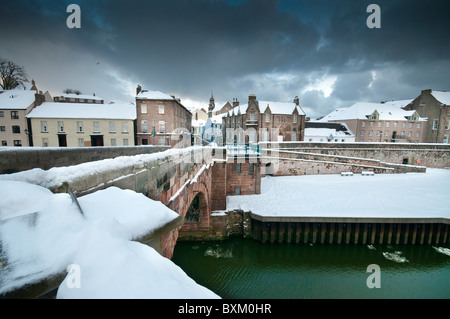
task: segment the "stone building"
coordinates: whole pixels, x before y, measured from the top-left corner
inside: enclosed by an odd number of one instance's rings
[[[137,126],[137,145],[155,145],[186,146],[191,145],[191,137],[192,113],[182,104],[180,99],[159,91],[152,91],[142,90],[138,86],[136,100]]]
[[[399,106],[408,104],[409,101],[398,103],[394,102],[374,103],[359,102],[347,108],[339,108],[320,119],[321,122],[345,123],[354,134],[357,142],[412,142],[419,143],[423,141],[428,119],[420,117],[418,113],[414,111],[406,111]]]
[[[34,146],[45,147],[73,147],[96,146],[122,146],[135,145],[134,123],[136,118],[136,110],[134,104],[108,104],[46,102],[31,111],[28,115],[32,127],[33,135],[33,142]]]
[[[425,90],[422,90],[421,94],[411,102],[411,103],[404,107],[405,110],[415,110],[420,116],[428,119],[428,123],[427,128],[424,134],[423,142],[430,143],[449,143],[450,131],[450,92],[438,91],[429,89]]]
[[[304,137],[305,121],[305,114],[300,106],[298,96],[291,102],[280,102],[257,100],[254,94],[249,95],[248,104],[235,106],[233,109],[229,110],[223,118],[222,129],[222,135],[224,136],[226,144],[235,143],[254,143],[264,141],[272,141],[276,142],[285,141],[303,141]]]
[[[355,142],[355,135],[353,134],[345,123],[318,122],[307,121],[305,124],[305,136],[304,140],[308,142],[321,142],[340,143],[344,143]]]
[[[51,95],[47,92],[43,93],[33,89],[34,90],[10,90],[0,91],[0,136],[1,146],[14,146],[18,147],[23,146],[33,146],[32,131],[26,116],[31,110],[45,101],[52,101]],[[35,88],[34,81],[33,82],[33,88]]]

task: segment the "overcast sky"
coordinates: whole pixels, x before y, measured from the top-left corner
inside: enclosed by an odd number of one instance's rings
[[[338,107],[346,107],[358,101],[377,102],[384,100],[412,99],[419,96],[421,89],[450,90],[450,1],[446,0],[176,0],[119,0],[87,1],[0,0],[0,56],[23,66],[31,79],[35,80],[38,88],[55,95],[67,88],[78,89],[84,94],[94,93],[108,101],[133,101],[138,83],[146,90],[156,90],[175,95],[187,106],[207,107],[212,92],[218,105],[237,98],[243,105],[251,93],[261,100],[290,101],[297,95],[308,116],[316,117],[324,115]],[[81,9],[81,29],[69,29],[66,24],[68,4],[77,3]],[[381,7],[381,29],[367,28],[367,6],[373,2]]]

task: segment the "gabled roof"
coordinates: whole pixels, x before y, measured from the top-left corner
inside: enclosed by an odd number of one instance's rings
[[[136,97],[136,99],[158,100],[177,100],[172,96],[159,91],[154,91],[142,90]]]
[[[29,90],[6,90],[4,91],[0,91],[0,109],[15,109],[24,110],[28,108],[35,100],[35,91]]]
[[[285,102],[263,101],[258,101],[260,112],[263,113],[266,111],[267,107],[269,107],[271,113],[274,114],[291,115],[296,108],[299,115],[305,115],[305,112],[301,108],[301,107],[297,105],[293,102]],[[242,114],[246,114],[248,107],[248,103],[243,105],[239,105],[232,109],[228,113],[229,115],[233,114],[238,114],[239,109]]]
[[[367,120],[370,115],[377,111],[379,115],[379,120],[398,120],[396,121],[405,120],[416,112],[414,111],[407,111],[400,108],[392,104],[386,103],[378,103],[358,102],[349,107],[345,108],[339,108],[320,119],[321,122],[332,121],[347,120],[356,119]],[[423,117],[419,120],[425,120]]]
[[[44,102],[39,106],[33,109],[27,116],[29,118],[42,118],[65,119],[117,119],[132,120],[136,119],[136,105],[123,103],[111,104],[77,103]]]
[[[442,103],[446,105],[450,105],[450,92],[440,91],[431,91],[431,95],[437,100]]]

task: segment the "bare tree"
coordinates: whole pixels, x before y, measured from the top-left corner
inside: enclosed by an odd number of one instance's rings
[[[24,83],[28,82],[27,75],[23,67],[17,65],[13,62],[5,59],[0,59],[0,85],[3,90],[10,90],[15,88],[21,85],[25,89]]]
[[[68,94],[74,94],[78,95],[82,94],[82,92],[78,90],[74,89],[76,90],[70,89],[65,89],[63,92],[63,93]]]

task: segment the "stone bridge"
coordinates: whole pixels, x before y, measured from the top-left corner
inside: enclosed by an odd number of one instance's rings
[[[233,225],[238,225],[236,232],[244,232],[244,219],[249,218],[245,213],[214,216],[213,211],[226,211],[226,196],[237,195],[259,194],[261,190],[261,177],[266,174],[281,175],[326,174],[372,169],[378,173],[424,172],[426,168],[418,165],[409,165],[414,160],[421,159],[431,167],[449,167],[450,149],[448,145],[435,146],[410,144],[401,146],[384,144],[359,145],[355,143],[350,145],[323,145],[319,147],[305,143],[282,143],[278,144],[260,144],[257,154],[230,154],[225,147],[189,147],[181,149],[172,149],[152,147],[58,149],[32,148],[0,150],[1,174],[16,172],[19,180],[21,175],[26,181],[26,175],[31,169],[42,168],[42,172],[40,184],[56,192],[67,192],[69,188],[79,197],[106,188],[113,186],[142,193],[154,200],[161,202],[179,214],[180,218],[140,240],[150,245],[166,257],[171,258],[178,238],[222,239]],[[268,170],[268,164],[276,164]],[[48,288],[49,283],[43,285]]]

